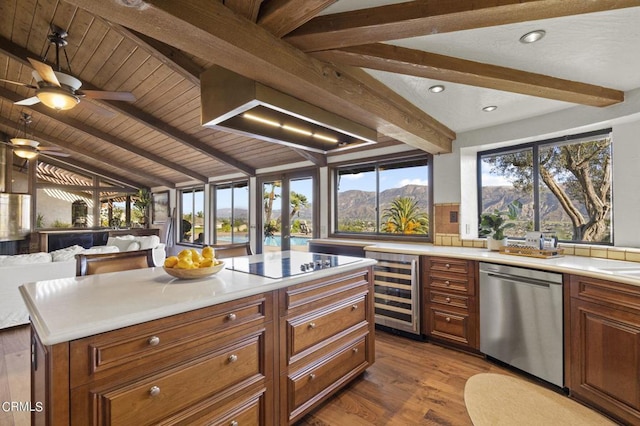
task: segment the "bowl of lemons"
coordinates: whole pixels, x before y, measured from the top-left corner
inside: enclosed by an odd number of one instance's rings
[[[204,247],[200,253],[195,249],[184,249],[176,256],[167,257],[164,262],[163,268],[167,274],[180,279],[193,279],[206,277],[217,273],[224,268],[224,262],[220,261],[215,258],[215,250],[211,247]]]

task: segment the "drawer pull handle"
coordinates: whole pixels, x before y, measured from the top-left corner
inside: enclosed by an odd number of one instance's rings
[[[450,267],[450,264],[446,263],[448,264],[445,264],[445,267],[448,269],[450,269],[451,265]]]
[[[160,388],[157,386],[152,386],[149,391],[149,395],[152,397],[154,397],[160,394]]]
[[[447,280],[444,282],[446,286],[450,286],[450,282],[451,281]]]
[[[238,356],[234,354],[233,354],[228,357],[228,361],[229,363],[233,363],[237,361],[238,360]]]
[[[359,349],[357,348],[353,348],[352,351],[354,354],[359,352]]]
[[[449,323],[451,320],[451,318],[450,317],[446,317],[445,320],[445,321]]]
[[[445,299],[447,303],[451,302],[451,298],[447,297]]]
[[[358,309],[358,305],[357,304],[353,304],[352,306],[352,310],[356,310]]]
[[[237,319],[237,315],[235,313],[231,313],[227,315],[227,319],[230,321],[233,321]]]
[[[311,329],[312,329],[316,328],[316,324],[313,322],[312,322],[308,324],[308,328]]]
[[[316,374],[312,373],[309,376],[309,380],[314,380],[316,378]]]
[[[148,341],[149,346],[157,346],[160,342],[160,338],[157,336],[153,336],[149,338]]]
[[[239,425],[238,421],[233,420],[233,421],[230,422],[230,426],[237,426]]]

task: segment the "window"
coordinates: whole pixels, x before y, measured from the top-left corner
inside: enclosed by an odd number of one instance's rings
[[[180,191],[181,206],[180,241],[184,243],[203,244],[205,232],[204,219],[204,190],[202,186],[198,188],[193,188]]]
[[[214,244],[249,242],[249,187],[247,181],[213,186],[213,191],[214,195],[213,200],[214,206],[212,210],[214,213],[213,222],[215,226]]]
[[[611,198],[612,154],[611,129],[601,131],[570,136],[502,149],[478,153],[479,205],[480,213],[502,210],[512,201],[519,200],[524,206],[514,228],[505,233],[510,237],[524,237],[526,231],[538,230],[555,234],[560,241],[571,242],[612,244],[612,205]]]
[[[416,236],[427,237],[429,233],[429,213],[431,209],[431,202],[429,184],[429,156],[415,158],[345,166],[335,169],[335,229],[336,233]]]

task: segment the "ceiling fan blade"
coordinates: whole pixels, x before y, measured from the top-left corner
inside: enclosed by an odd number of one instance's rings
[[[39,87],[28,84],[14,81],[10,80],[2,79],[0,77],[0,82],[4,82],[7,83],[21,86],[34,89],[39,89],[37,88]]]
[[[85,90],[76,92],[77,95],[83,96],[83,95],[89,98],[96,99],[110,100],[123,101],[134,102],[136,99],[134,95],[130,92],[101,91],[99,90]]]
[[[65,152],[57,151],[45,151],[40,153],[44,154],[42,155],[51,156],[65,157],[69,157],[72,155],[70,154]]]
[[[36,96],[32,96],[34,97],[27,98],[23,100],[15,102],[14,104],[17,105],[24,105],[28,106],[29,105],[33,105],[39,103],[40,101]]]
[[[42,79],[48,83],[56,86],[61,88],[61,86],[56,76],[52,67],[44,63],[31,58],[28,58],[29,61],[38,74],[42,77]]]
[[[40,151],[60,151],[61,149],[61,148],[54,146],[38,146],[37,150],[38,149]]]

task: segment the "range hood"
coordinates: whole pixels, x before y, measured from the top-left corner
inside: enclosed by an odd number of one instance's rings
[[[201,74],[201,118],[203,126],[217,129],[323,154],[375,143],[377,139],[377,131],[288,95],[218,66],[213,66]]]

